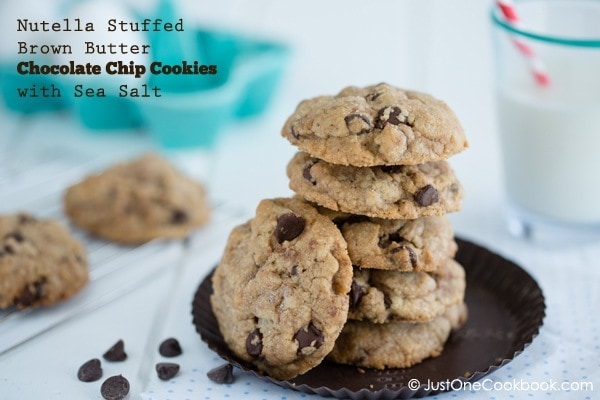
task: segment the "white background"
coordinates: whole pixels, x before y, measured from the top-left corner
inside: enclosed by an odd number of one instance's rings
[[[547,297],[548,315],[540,336],[522,356],[492,376],[499,381],[523,378],[528,380],[593,381],[600,391],[599,361],[600,353],[596,306],[599,302],[598,242],[576,247],[531,244],[508,236],[503,220],[503,188],[493,98],[493,69],[489,2],[479,0],[305,1],[198,1],[188,0],[177,3],[186,24],[195,24],[273,38],[289,43],[293,51],[289,67],[270,109],[259,118],[232,124],[222,135],[216,147],[209,151],[168,152],[164,153],[186,171],[204,181],[213,200],[227,203],[236,212],[218,211],[225,216],[222,224],[213,224],[198,234],[190,252],[169,263],[178,265],[142,287],[97,310],[76,317],[0,357],[0,398],[4,400],[100,398],[98,384],[82,384],[75,379],[76,369],[89,358],[98,357],[119,338],[124,338],[130,357],[124,365],[105,365],[105,377],[122,372],[132,381],[132,399],[144,392],[145,399],[202,399],[243,398],[298,399],[304,396],[241,375],[231,387],[215,385],[206,380],[205,372],[221,363],[196,336],[189,319],[189,302],[196,285],[218,259],[230,225],[250,215],[261,198],[290,195],[284,168],[296,150],[279,134],[285,120],[301,99],[323,94],[332,94],[349,85],[362,85],[385,82],[430,93],[446,101],[453,108],[463,125],[471,147],[450,160],[467,193],[462,211],[449,216],[457,233],[520,262],[540,283]],[[70,113],[49,114],[26,118],[0,110],[0,157],[9,172],[36,182],[47,180],[43,170],[27,176],[26,172],[39,163],[40,154],[59,153],[61,168],[91,158],[101,158],[104,162],[125,158],[146,149],[159,149],[141,132],[122,132],[110,135],[86,132]],[[179,337],[184,347],[181,375],[171,386],[153,379],[152,366],[158,341],[167,336]],[[438,398],[464,397],[475,398],[595,398],[593,393],[500,392],[449,393]],[[26,13],[46,15],[57,10],[51,2],[4,0],[2,20]],[[2,211],[18,208],[24,184],[0,185],[0,197],[6,199]],[[2,23],[1,50],[3,55],[10,54],[13,40],[11,23]],[[151,10],[152,2],[134,1],[135,10]],[[36,196],[35,184],[28,196]]]

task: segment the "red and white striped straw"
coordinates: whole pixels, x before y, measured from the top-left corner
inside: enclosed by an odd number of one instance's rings
[[[544,63],[530,45],[524,41],[518,38],[512,38],[513,42],[522,55],[527,59],[535,79],[540,86],[550,86],[550,78],[548,74]],[[519,27],[520,23],[520,19],[511,0],[496,0],[496,4],[508,22],[515,27]]]

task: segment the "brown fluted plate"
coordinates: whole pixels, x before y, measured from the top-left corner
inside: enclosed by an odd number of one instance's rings
[[[271,383],[303,392],[327,397],[348,398],[355,400],[378,400],[405,399],[422,397],[459,387],[461,383],[454,380],[476,381],[506,364],[523,351],[537,335],[542,324],[545,313],[545,304],[542,290],[531,276],[516,264],[474,243],[457,238],[459,249],[455,259],[465,268],[467,279],[465,299],[469,310],[469,318],[464,326],[451,335],[440,356],[428,359],[410,368],[381,370],[357,368],[325,361],[306,373],[291,380],[282,381],[274,379],[256,370],[254,366],[239,359],[231,352],[221,336],[209,299],[212,293],[211,274],[205,278],[198,288],[193,301],[193,322],[203,341],[223,358],[243,370]],[[422,384],[415,386],[415,379]],[[453,385],[446,384],[453,381]]]

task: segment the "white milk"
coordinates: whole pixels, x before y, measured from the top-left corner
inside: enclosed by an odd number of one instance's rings
[[[505,182],[510,200],[518,206],[540,216],[546,216],[561,222],[593,224],[600,224],[600,64],[597,59],[592,62],[582,62],[571,59],[570,64],[547,61],[553,85],[547,89],[536,87],[532,80],[524,76],[510,80],[504,87],[498,89],[498,112],[505,169]]]

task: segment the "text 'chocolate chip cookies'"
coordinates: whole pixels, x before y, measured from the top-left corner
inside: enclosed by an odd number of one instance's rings
[[[288,164],[287,171],[295,197],[263,200],[257,208],[255,217],[234,229],[213,278],[212,306],[225,342],[236,355],[271,377],[284,380],[306,372],[326,358],[334,362],[369,368],[405,368],[440,354],[452,330],[459,328],[467,318],[464,269],[454,259],[457,249],[452,228],[445,214],[461,210],[463,189],[446,159],[468,147],[462,128],[455,115],[445,103],[429,95],[380,84],[363,88],[349,87],[334,96],[321,96],[301,102],[282,130],[282,135],[301,150]]]

